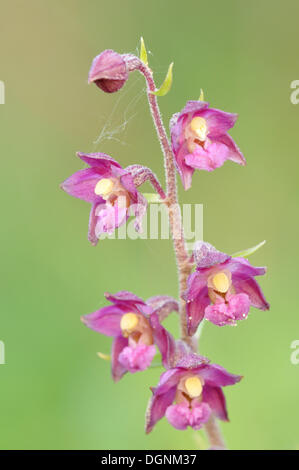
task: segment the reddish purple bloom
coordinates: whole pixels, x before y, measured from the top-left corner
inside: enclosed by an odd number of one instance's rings
[[[98,240],[102,233],[111,233],[122,224],[124,224],[130,215],[136,216],[135,226],[136,230],[141,230],[141,220],[146,210],[147,203],[142,194],[138,192],[130,171],[122,168],[120,164],[109,156],[103,153],[94,153],[90,154],[78,153],[79,158],[89,165],[89,168],[78,171],[63,182],[61,186],[64,191],[73,196],[86,201],[92,204],[90,215],[88,238],[93,245],[97,244]]]
[[[94,58],[89,74],[88,81],[90,83],[94,83],[105,92],[110,93],[118,91],[125,83],[128,78],[128,68],[125,59],[125,55],[121,55],[112,50],[106,50]]]
[[[238,115],[225,112],[217,109],[209,108],[209,103],[201,101],[188,101],[184,109],[172,117],[170,124],[171,132],[172,148],[174,153],[177,169],[181,177],[183,185],[186,190],[190,188],[193,173],[195,169],[211,171],[223,165],[226,160],[231,160],[242,165],[246,163],[245,159],[233,140],[226,132],[233,127]]]
[[[200,242],[194,252],[194,258],[197,265],[196,271],[189,276],[188,281],[188,287],[184,297],[187,303],[187,310],[189,334],[194,334],[200,322],[205,318],[218,326],[231,325],[235,325],[237,321],[247,318],[248,313],[251,306],[264,310],[269,309],[269,305],[266,300],[259,286],[254,277],[265,274],[267,268],[263,267],[253,267],[245,258],[232,257],[224,253],[217,251],[213,246],[208,243]]]
[[[128,371],[132,373],[144,370],[149,367],[156,352],[155,344],[161,352],[163,366],[168,367],[171,365],[175,351],[175,341],[160,323],[173,310],[178,310],[178,303],[173,299],[166,296],[155,297],[148,299],[146,303],[143,300],[131,293],[126,291],[120,291],[114,295],[106,293],[106,297],[112,304],[82,317],[82,321],[90,328],[105,335],[114,337],[112,348],[112,375],[114,380],[117,381]]]
[[[179,360],[175,367],[168,370],[161,375],[158,386],[152,390],[153,394],[148,407],[146,419],[146,433],[150,432],[158,421],[165,415],[171,425],[180,430],[184,430],[189,426],[196,430],[200,429],[204,423],[208,421],[212,412],[221,420],[228,421],[225,398],[222,389],[223,386],[232,385],[240,381],[242,377],[228,373],[225,369],[218,365],[209,363],[209,360],[201,356],[194,354],[189,354]]]

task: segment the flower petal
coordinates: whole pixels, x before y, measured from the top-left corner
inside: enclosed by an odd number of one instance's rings
[[[128,310],[126,311],[134,310],[134,311],[138,309],[138,307],[143,306],[141,307],[146,306],[145,302],[139,297],[129,291],[123,290],[113,294],[106,292],[105,295],[106,299],[115,305],[124,307]]]
[[[240,294],[232,295],[227,298],[227,303],[223,301],[214,304],[207,307],[205,313],[205,318],[209,321],[213,323],[218,326],[224,326],[229,325],[234,326],[238,320],[243,320],[247,318],[250,308],[250,300],[247,294],[241,293]]]
[[[161,353],[163,365],[167,368],[172,366],[174,361],[176,349],[175,341],[173,337],[160,323],[159,318],[156,312],[153,312],[150,316],[150,324],[153,330],[154,341],[158,348]]]
[[[185,430],[188,426],[190,423],[190,417],[191,413],[187,404],[183,403],[179,404],[177,404],[169,406],[166,411],[165,415],[170,424],[175,428],[179,430]]]
[[[209,107],[209,103],[204,101],[198,100],[189,100],[186,104],[186,105],[180,113],[180,115],[182,115],[192,113],[198,113],[199,111],[201,112],[205,110]]]
[[[188,331],[191,336],[196,332],[198,326],[203,319],[205,314],[205,309],[210,303],[210,299],[208,293],[207,280],[206,275],[196,271],[189,276],[188,281],[188,286],[187,290],[182,297],[186,300],[186,311],[188,327]]]
[[[116,305],[104,307],[90,314],[85,315],[80,318],[86,326],[98,332],[107,336],[120,336],[121,334],[120,321],[124,311],[117,307]]]
[[[179,172],[182,182],[184,189],[187,190],[191,187],[193,172],[194,174],[194,168],[186,164],[185,158],[189,153],[189,152],[185,143],[183,143],[175,154],[175,164],[178,172]]]
[[[265,267],[255,267],[250,264],[248,260],[244,258],[235,257],[230,259],[229,263],[225,267],[230,270],[232,274],[233,284],[235,280],[248,279],[255,276],[263,275],[267,272]]]
[[[168,389],[166,393],[160,395],[156,395],[155,392],[149,401],[146,413],[146,424],[145,428],[147,433],[151,432],[156,423],[164,416],[167,409],[172,403],[175,397],[176,391],[176,385]]]
[[[223,144],[227,147],[228,151],[227,159],[244,166],[245,164],[246,166],[246,160],[243,155],[242,153],[232,138],[228,134],[224,134],[226,135],[217,136],[216,141]],[[212,141],[216,139],[212,138]]]
[[[88,239],[91,243],[92,245],[96,246],[98,242],[98,239],[95,233],[95,229],[97,221],[97,219],[96,212],[98,203],[94,203],[92,206],[90,213],[89,220],[88,235]]]
[[[255,279],[250,278],[245,280],[242,279],[238,280],[234,280],[234,287],[237,293],[246,293],[250,300],[251,305],[262,310],[268,310],[270,307],[269,303],[267,302],[261,289],[259,285]]]
[[[186,305],[186,311],[188,327],[188,331],[189,335],[194,335],[199,325],[203,319],[205,315],[206,308],[210,305],[210,299],[208,293],[208,287],[204,286],[196,297],[192,298],[192,300],[188,301]]]
[[[209,359],[205,357],[198,354],[193,353],[185,355],[182,359],[181,357],[180,361],[176,364],[178,368],[191,369],[198,369],[202,367],[206,367],[209,363]]]
[[[227,133],[226,132],[234,126],[239,115],[231,113],[216,109],[210,108],[209,109],[205,109],[199,114],[207,121],[208,133],[209,137],[222,135]]]
[[[135,347],[128,346],[124,348],[119,356],[119,361],[121,365],[131,373],[133,373],[146,370],[150,365],[156,353],[156,349],[154,345],[149,346],[144,344],[140,344]]]
[[[111,169],[112,168],[118,169],[122,169],[121,165],[115,160],[107,154],[98,152],[94,153],[89,153],[77,152],[77,156],[83,161],[92,167],[96,167],[101,175],[106,177],[110,175]]]
[[[224,144],[213,142],[208,144],[206,148],[202,148],[202,147],[198,145],[192,154],[188,153],[185,157],[185,163],[190,167],[201,170],[212,171],[221,166],[228,158],[229,153],[228,149]]]
[[[205,268],[213,266],[217,264],[223,263],[231,258],[230,256],[217,250],[216,248],[209,243],[201,241],[197,241],[194,246],[194,259],[197,265],[197,268]]]
[[[202,428],[203,424],[204,424],[209,420],[211,413],[211,409],[208,403],[205,403],[204,401],[200,403],[194,406],[194,407],[191,411],[189,419],[189,424],[194,430],[198,430]]]
[[[102,204],[97,206],[96,214],[97,216],[97,222],[95,232],[98,239],[104,233],[111,234],[117,228],[126,222],[127,218],[128,218],[127,209],[120,207],[116,204],[113,206],[109,204]]]
[[[238,382],[242,379],[242,376],[236,375],[230,373],[225,369],[221,366],[216,364],[209,364],[204,367],[200,370],[200,375],[204,380],[206,385],[214,386],[218,387],[232,385]]]
[[[128,339],[123,337],[124,336],[117,336],[113,341],[112,345],[111,364],[111,369],[112,377],[115,382],[119,381],[122,377],[127,371],[127,370],[119,361],[119,357],[124,348],[126,348],[128,344]]]
[[[88,168],[86,169],[80,170],[75,173],[68,178],[61,184],[61,188],[66,192],[72,196],[92,203],[96,201],[103,201],[100,197],[95,194],[94,190],[97,183],[101,178],[101,176],[98,171],[94,168]]]

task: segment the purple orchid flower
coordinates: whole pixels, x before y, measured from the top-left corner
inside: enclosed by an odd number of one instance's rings
[[[195,169],[212,171],[221,166],[227,160],[231,160],[241,165],[245,165],[246,161],[239,149],[231,137],[226,132],[233,127],[238,115],[225,112],[217,109],[209,108],[209,103],[202,101],[188,101],[184,109],[179,113],[173,115],[170,124],[172,147],[174,153],[177,169],[181,177],[183,185],[186,190],[190,188],[193,173]]]
[[[90,83],[94,83],[105,92],[110,93],[117,92],[125,83],[128,78],[128,67],[125,59],[126,55],[121,55],[112,50],[105,50],[93,59],[92,65],[89,73],[88,82]]]
[[[191,335],[195,333],[200,322],[205,318],[218,326],[231,325],[236,325],[236,321],[246,319],[251,306],[264,310],[268,310],[269,306],[258,284],[254,278],[255,276],[264,275],[266,271],[266,267],[253,267],[246,259],[237,257],[232,257],[224,253],[218,252],[210,243],[199,242],[195,248],[194,253],[194,260],[197,264],[196,271],[189,276],[188,281],[188,288],[184,295],[187,305],[188,328]]]
[[[133,373],[147,369],[150,365],[156,353],[156,345],[161,353],[163,363],[164,367],[171,367],[175,352],[175,342],[173,338],[160,323],[167,315],[173,311],[178,311],[178,303],[173,298],[166,296],[152,297],[145,302],[134,294],[126,291],[121,291],[113,295],[106,292],[105,296],[112,304],[82,317],[82,321],[90,328],[105,335],[114,337],[111,362],[113,379],[117,381],[127,372]]]
[[[61,188],[71,195],[86,201],[92,204],[90,215],[89,224],[88,239],[93,245],[97,244],[98,240],[102,233],[111,233],[122,224],[124,224],[130,215],[136,216],[135,227],[137,231],[141,231],[141,220],[146,210],[147,205],[147,201],[137,189],[130,171],[122,168],[120,164],[109,156],[103,153],[96,153],[86,154],[78,152],[77,154],[80,159],[87,163],[90,167],[76,172],[62,183]]]
[[[232,385],[240,381],[242,377],[228,373],[225,369],[218,365],[214,364],[210,364],[209,360],[196,354],[188,354],[179,360],[176,366],[168,370],[161,375],[159,383],[157,387],[152,389],[153,395],[149,403],[146,418],[146,432],[149,433],[157,422],[165,415],[170,424],[177,429],[184,430],[189,426],[196,430],[200,429],[210,418],[212,412],[221,420],[228,421],[228,417],[225,399],[222,389],[223,386]]]

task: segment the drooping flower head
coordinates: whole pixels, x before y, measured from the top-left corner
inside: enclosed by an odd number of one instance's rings
[[[266,300],[259,286],[254,277],[265,274],[267,268],[263,267],[253,267],[246,259],[237,257],[232,257],[215,249],[210,243],[199,242],[195,248],[194,255],[194,259],[197,265],[196,271],[189,276],[188,281],[188,287],[184,296],[187,303],[187,310],[189,334],[194,334],[200,322],[205,318],[218,326],[231,325],[235,325],[237,321],[247,318],[251,306],[264,310],[269,309],[269,305]]]
[[[240,381],[242,377],[228,373],[225,369],[218,365],[214,364],[210,364],[209,360],[201,356],[194,354],[188,354],[179,360],[175,367],[168,370],[161,375],[159,383],[157,387],[152,389],[153,395],[149,403],[146,419],[146,432],[150,432],[156,423],[165,415],[171,425],[180,430],[184,430],[189,426],[196,430],[200,429],[204,423],[208,421],[212,412],[220,419],[226,421],[228,420],[225,398],[222,389],[223,386],[232,385]]]
[[[163,365],[168,368],[171,365],[175,351],[175,342],[172,337],[160,323],[171,311],[178,311],[178,303],[170,297],[166,296],[152,297],[145,302],[134,294],[126,291],[120,291],[114,295],[106,293],[106,297],[112,304],[82,317],[82,321],[90,328],[105,335],[114,337],[111,362],[113,379],[117,381],[128,371],[132,373],[144,370],[149,367],[156,352],[155,344],[161,353]]]
[[[78,171],[63,182],[61,186],[64,191],[73,196],[86,201],[92,204],[90,215],[89,224],[88,239],[93,245],[97,244],[98,240],[102,233],[111,233],[126,221],[130,215],[135,215],[136,219],[135,224],[136,231],[141,229],[141,220],[146,210],[147,203],[144,197],[137,190],[132,176],[130,172],[122,168],[120,164],[109,156],[103,153],[96,153],[86,154],[78,152],[78,157],[90,166],[88,168]]]
[[[202,101],[188,101],[184,109],[172,117],[170,124],[172,147],[174,153],[177,169],[181,177],[183,185],[186,190],[190,188],[193,173],[195,169],[211,171],[223,165],[226,160],[231,160],[242,165],[246,163],[245,159],[233,140],[228,134],[227,131],[234,126],[238,115],[225,112],[217,109],[209,108],[209,103]]]

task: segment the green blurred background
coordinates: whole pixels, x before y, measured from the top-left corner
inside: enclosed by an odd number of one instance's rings
[[[298,410],[299,365],[291,365],[291,341],[299,339],[297,258],[298,222],[298,129],[299,107],[290,103],[290,82],[299,78],[298,47],[298,1],[259,1],[146,1],[58,0],[1,0],[0,39],[0,78],[6,85],[6,105],[0,105],[2,178],[1,306],[0,337],[6,348],[6,365],[0,366],[0,447],[6,449],[198,449],[198,433],[176,431],[163,419],[148,437],[143,432],[145,407],[150,394],[149,387],[157,383],[160,369],[128,376],[116,385],[110,379],[109,364],[96,357],[96,351],[109,352],[111,340],[85,328],[79,317],[104,305],[103,292],[127,289],[144,298],[158,294],[177,295],[176,270],[170,241],[142,240],[107,240],[94,248],[87,243],[88,204],[70,197],[59,189],[59,183],[82,166],[75,156],[76,151],[105,151],[125,165],[139,163],[149,166],[163,179],[161,154],[147,107],[143,79],[135,73],[119,94],[106,95],[93,86],[87,86],[87,75],[93,57],[108,47],[121,52],[136,52],[142,34],[151,53],[150,63],[158,83],[162,82],[170,62],[174,61],[174,82],[171,92],[159,101],[166,121],[190,99],[197,99],[201,88],[213,107],[239,113],[240,117],[232,134],[249,162],[245,169],[230,162],[212,174],[196,172],[191,190],[185,193],[179,183],[180,201],[204,204],[204,238],[222,250],[231,253],[267,240],[266,246],[251,257],[251,263],[268,266],[268,275],[260,281],[271,307],[270,313],[253,310],[248,320],[236,328],[205,326],[200,351],[231,371],[246,376],[241,384],[226,390],[231,423],[222,425],[229,447],[235,449],[293,449],[299,447]],[[125,122],[124,130],[94,144],[105,125],[112,132]]]

